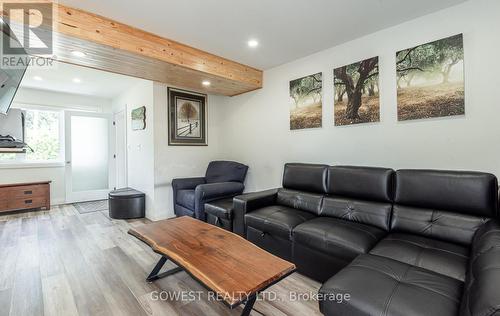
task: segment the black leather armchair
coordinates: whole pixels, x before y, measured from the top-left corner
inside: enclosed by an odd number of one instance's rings
[[[228,161],[212,161],[208,166],[205,177],[186,178],[174,179],[172,183],[174,203],[174,211],[177,216],[190,216],[205,221],[206,217],[204,210],[204,204],[208,202],[238,195],[242,193],[244,189],[244,182],[247,174],[248,166],[236,162]]]

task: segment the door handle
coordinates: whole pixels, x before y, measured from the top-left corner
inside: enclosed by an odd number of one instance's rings
[[[71,161],[66,161],[66,165],[67,163],[68,165],[71,164]]]

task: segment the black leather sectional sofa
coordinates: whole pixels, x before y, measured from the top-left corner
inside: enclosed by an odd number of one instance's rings
[[[234,230],[259,246],[296,264],[299,272],[324,283],[320,290],[321,294],[349,294],[349,300],[338,301],[330,299],[335,295],[323,295],[319,308],[325,315],[468,315],[500,315],[500,233],[497,178],[488,173],[421,170],[397,170],[377,168],[296,164],[287,164],[284,171],[283,188],[239,196],[234,199]]]

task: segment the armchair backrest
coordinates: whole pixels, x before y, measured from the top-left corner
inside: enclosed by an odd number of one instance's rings
[[[237,162],[229,161],[211,161],[208,166],[205,177],[207,183],[232,182],[238,182],[243,183],[245,180],[248,168],[248,166]]]

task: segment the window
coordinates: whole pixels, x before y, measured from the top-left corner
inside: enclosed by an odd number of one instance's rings
[[[10,163],[19,162],[23,163],[50,162],[59,162],[63,161],[63,149],[62,124],[63,118],[62,111],[31,109],[26,109],[24,112],[25,121],[24,130],[24,142],[28,144],[33,151],[27,149],[25,154],[16,154],[8,153],[0,154],[0,162]]]
[[[26,154],[26,161],[60,161],[61,155],[60,123],[61,115],[59,112],[51,111],[31,110],[27,110],[25,114],[25,142],[34,150],[32,151],[28,150]]]

